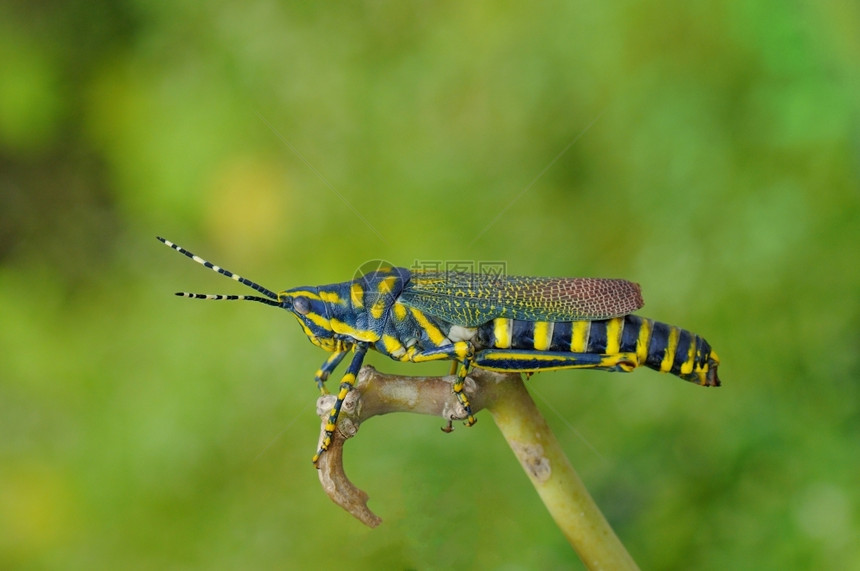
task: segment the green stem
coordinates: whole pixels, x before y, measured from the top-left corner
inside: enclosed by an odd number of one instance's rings
[[[551,430],[530,396],[518,374],[499,375],[477,370],[472,375],[481,381],[482,388],[492,394],[485,394],[487,407],[556,523],[589,569],[639,569],[608,523],[568,460]]]

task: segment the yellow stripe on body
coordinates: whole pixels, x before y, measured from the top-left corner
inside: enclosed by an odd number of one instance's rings
[[[322,301],[330,303],[338,304],[342,304],[343,302],[342,298],[335,292],[321,291],[319,296]]]
[[[571,346],[571,352],[576,353],[583,353],[587,352],[587,347],[591,323],[587,321],[576,321],[572,323]]]
[[[372,317],[376,319],[380,319],[384,313],[386,308],[386,299],[381,296],[372,304],[370,311]]]
[[[513,324],[512,319],[500,318],[493,319],[493,332],[495,341],[494,346],[501,349],[506,349],[511,347],[512,329]]]
[[[294,290],[289,292],[285,291],[279,293],[284,294],[285,298],[286,297],[294,298],[299,296],[303,296],[308,298],[312,300],[322,300],[318,293],[307,290]]]
[[[693,370],[695,360],[696,338],[693,334],[688,350],[687,356],[685,361],[681,366],[680,370],[680,374],[683,375],[690,374]]]
[[[624,317],[618,317],[609,320],[606,324],[606,336],[607,340],[605,354],[617,354],[620,350],[621,338],[623,333],[624,323]]]
[[[388,307],[389,294],[393,291],[395,285],[399,279],[397,276],[391,276],[381,280],[377,285],[377,299],[372,305],[370,309],[371,316],[376,319],[380,319],[383,315]]]
[[[431,342],[438,347],[450,343],[450,340],[442,333],[440,329],[430,322],[422,312],[414,308],[408,308],[418,323],[427,334]]]
[[[545,351],[550,348],[554,327],[554,322],[536,321],[533,328],[534,350]]]
[[[640,364],[646,362],[648,354],[648,349],[650,341],[652,328],[652,323],[650,320],[642,318],[636,346],[636,355]]]
[[[392,306],[393,313],[395,317],[398,321],[403,321],[407,317],[408,313],[407,307],[401,303],[397,302]]]
[[[303,331],[310,339],[314,339],[314,334],[306,325],[300,317],[296,315],[297,316],[295,316],[301,327]]]
[[[312,312],[305,315],[303,317],[311,321],[316,325],[328,331],[334,330],[339,333],[332,325],[338,320],[332,319],[327,319],[314,312]]]
[[[310,314],[306,317],[311,318],[314,323],[338,333],[350,336],[359,341],[374,342],[379,340],[379,335],[369,330],[358,330],[346,323],[342,321],[332,318],[328,320],[322,319],[318,316],[314,314]]]
[[[384,347],[386,351],[394,357],[398,357],[404,354],[406,350],[402,343],[395,337],[390,335],[386,334],[382,336],[382,342]]]
[[[668,372],[671,370],[678,344],[679,336],[679,329],[671,325],[667,342],[667,346],[665,351],[663,360],[661,361],[660,370],[662,372]]]
[[[359,283],[353,283],[350,287],[350,298],[352,306],[357,309],[364,309],[364,302],[363,298],[364,294],[364,290]]]
[[[392,292],[395,284],[400,278],[396,276],[391,276],[383,279],[379,282],[378,287],[378,291],[382,294],[387,294]]]

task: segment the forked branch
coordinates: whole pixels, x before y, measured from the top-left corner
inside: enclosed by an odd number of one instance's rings
[[[490,412],[552,516],[588,568],[637,569],[635,564],[609,525],[565,456],[556,439],[529,395],[519,374],[503,374],[474,369],[466,380],[465,390],[469,398],[473,412],[486,408]],[[439,416],[447,420],[465,419],[467,415],[450,388],[456,377],[407,377],[382,374],[369,365],[360,370],[356,385],[344,402],[331,446],[319,460],[319,475],[323,488],[332,500],[367,525],[375,528],[382,520],[367,507],[368,495],[352,484],[344,472],[342,454],[344,442],[356,434],[362,422],[374,416],[394,412],[409,412]],[[329,395],[319,398],[318,413],[322,419],[321,439],[334,396]]]

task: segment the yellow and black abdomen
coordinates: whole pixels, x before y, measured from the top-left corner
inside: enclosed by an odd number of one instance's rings
[[[561,322],[531,321],[499,318],[480,326],[473,341],[478,351],[477,365],[500,370],[518,370],[522,371],[573,368],[592,368],[628,371],[643,365],[658,371],[671,373],[685,380],[706,386],[720,386],[717,375],[718,357],[704,338],[685,329],[633,315],[604,320]]]

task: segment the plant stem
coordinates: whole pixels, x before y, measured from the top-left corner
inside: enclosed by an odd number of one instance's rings
[[[470,399],[473,412],[488,409],[556,523],[589,569],[637,569],[636,565],[611,528],[566,457],[557,440],[528,393],[519,374],[502,374],[474,368],[466,380],[465,389]],[[395,412],[407,412],[440,416],[446,419],[462,419],[467,415],[450,388],[456,377],[408,377],[383,374],[366,365],[359,373],[356,385],[344,401],[339,420],[330,447],[321,457],[318,465],[321,484],[333,501],[373,528],[382,522],[367,506],[368,495],[352,484],[344,472],[342,454],[344,442],[356,435],[361,423],[375,416]],[[335,397],[328,394],[318,401],[318,413],[321,418],[320,443],[324,437],[328,414]]]
[[[519,375],[494,375],[494,383],[481,383],[492,395],[486,395],[486,406],[556,523],[589,569],[639,569],[608,523],[568,460],[551,430],[527,391]],[[475,370],[472,375],[482,381],[488,377],[486,372]]]

